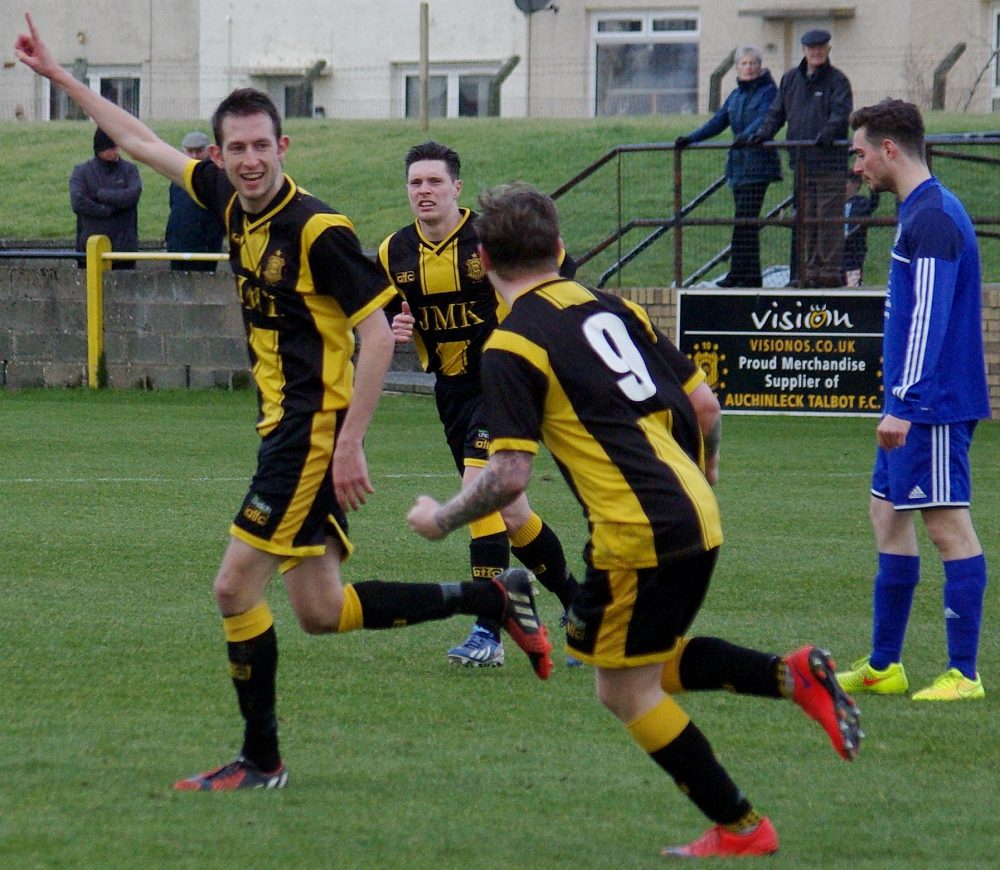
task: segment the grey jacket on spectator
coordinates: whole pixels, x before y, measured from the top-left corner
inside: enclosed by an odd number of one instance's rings
[[[110,238],[113,251],[136,251],[138,246],[137,206],[142,190],[141,179],[136,165],[126,160],[106,161],[96,157],[74,167],[69,184],[71,206],[77,217],[76,250],[85,251],[87,237],[102,233]]]

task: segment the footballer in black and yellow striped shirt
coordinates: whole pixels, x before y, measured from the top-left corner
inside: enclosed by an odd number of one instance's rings
[[[379,247],[378,260],[402,300],[401,311],[391,320],[397,343],[413,342],[424,370],[435,375],[434,393],[438,412],[453,460],[465,486],[488,464],[490,433],[479,375],[483,346],[497,324],[500,301],[483,268],[473,227],[475,213],[457,204],[462,190],[461,160],[456,150],[432,140],[410,147],[404,160],[409,205],[416,220],[387,237]],[[531,570],[542,585],[558,597],[565,611],[571,605],[579,585],[567,567],[561,541],[523,496],[501,511],[470,523],[470,569],[472,577],[495,577],[508,567],[511,553]],[[455,664],[482,667],[502,664],[504,657],[499,624],[479,620],[466,642],[448,649],[448,659]],[[564,255],[560,263],[562,274],[573,275],[575,263]]]
[[[25,15],[29,32],[18,35],[15,52],[21,62],[65,92],[123,151],[180,186],[219,217],[226,229],[259,402],[258,429],[262,439],[257,469],[215,577],[213,592],[222,617],[230,671],[244,725],[242,745],[234,761],[175,782],[175,789],[224,791],[283,787],[289,778],[279,750],[276,696],[278,641],[265,593],[276,571],[283,571],[285,589],[300,626],[311,635],[399,627],[460,614],[507,620],[509,587],[500,581],[437,584],[371,581],[343,584],[340,564],[350,551],[343,512],[359,508],[373,491],[363,445],[393,353],[394,337],[382,307],[394,293],[381,270],[364,257],[350,221],[297,186],[282,170],[290,139],[282,133],[280,112],[267,94],[250,88],[236,89],[221,102],[212,116],[214,139],[208,161],[196,162],[157,136],[148,126],[68,73],[43,41],[30,15]],[[539,678],[551,672],[550,644],[534,610],[510,618]],[[518,577],[508,581],[520,600],[528,597]],[[159,666],[183,667],[182,655]],[[361,341],[354,364],[355,333]]]
[[[641,307],[558,276],[560,241],[555,203],[527,184],[516,182],[480,193],[476,226],[484,268],[511,311],[485,343],[481,377],[492,436],[490,461],[474,482],[442,505],[429,496],[419,496],[407,519],[412,529],[435,541],[459,526],[518,498],[530,480],[532,460],[543,440],[582,507],[589,527],[585,579],[566,617],[567,652],[594,667],[596,694],[646,753],[715,824],[705,842],[734,837],[733,855],[743,848],[762,855],[778,849],[772,825],[755,810],[715,756],[709,742],[672,696],[688,689],[725,689],[743,694],[796,699],[811,717],[820,719],[844,758],[833,695],[823,688],[807,701],[786,659],[715,638],[687,636],[707,591],[723,537],[718,505],[711,487],[717,477],[720,406],[700,370],[657,330]],[[812,647],[794,653],[800,666],[805,654],[816,659],[826,687],[835,682],[826,655]],[[696,854],[692,847],[664,849],[665,854]],[[815,670],[804,687],[820,683]]]
[[[231,533],[266,552],[295,558],[322,553],[327,515],[343,533],[343,521],[328,483],[337,419],[350,405],[354,376],[355,326],[387,303],[394,294],[382,273],[362,252],[351,221],[302,189],[285,175],[276,194],[259,214],[245,211],[226,173],[210,161],[191,161],[186,170],[187,188],[198,202],[219,214],[226,227],[253,375],[259,394],[258,431],[263,438],[257,472]],[[319,490],[328,490],[319,505],[314,504]]]

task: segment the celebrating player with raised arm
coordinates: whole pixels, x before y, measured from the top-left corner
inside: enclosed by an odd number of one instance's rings
[[[364,256],[350,220],[297,186],[281,169],[290,139],[282,134],[280,117],[269,96],[253,89],[234,90],[214,112],[210,160],[193,160],[157,137],[146,125],[72,77],[52,56],[28,15],[29,33],[18,36],[15,53],[21,61],[62,89],[123,149],[178,184],[225,223],[259,402],[258,430],[261,440],[256,473],[230,529],[231,537],[213,586],[226,636],[230,671],[244,723],[243,747],[235,761],[175,783],[180,790],[224,790],[284,787],[288,777],[278,746],[275,684],[278,655],[274,621],[264,595],[273,575],[280,570],[299,625],[310,634],[396,627],[463,613],[500,621],[529,655],[536,674],[545,679],[551,670],[550,643],[536,615],[529,580],[518,574],[478,582],[434,584],[368,582],[342,585],[340,564],[351,553],[345,511],[359,508],[373,491],[361,442],[374,412],[395,343],[382,308],[394,293],[381,270]],[[356,367],[352,366],[356,332],[361,338]]]

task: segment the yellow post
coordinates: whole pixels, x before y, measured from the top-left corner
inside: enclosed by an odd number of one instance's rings
[[[102,256],[111,252],[111,240],[105,235],[95,235],[88,238],[86,246],[87,318],[88,353],[87,368],[88,386],[93,389],[99,388],[98,373],[100,359],[104,348],[103,307],[103,287],[104,273],[111,268],[111,262]]]

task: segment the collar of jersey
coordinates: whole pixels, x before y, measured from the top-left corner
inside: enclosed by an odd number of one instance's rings
[[[461,218],[455,228],[440,242],[432,242],[426,238],[421,229],[419,221],[414,222],[416,232],[422,244],[431,249],[434,254],[438,254],[442,250],[448,246],[470,218],[471,210],[467,208],[460,207]]]
[[[932,174],[928,179],[926,179],[913,189],[907,197],[899,205],[899,210],[903,211],[914,202],[927,190],[939,184],[937,177]]]
[[[283,209],[298,192],[298,188],[295,182],[288,176],[284,174],[284,183],[272,202],[266,210],[251,220],[249,215],[244,212],[244,232],[253,232],[256,228],[272,219],[276,213]]]
[[[535,284],[528,286],[518,293],[513,299],[512,304],[517,302],[518,300],[527,295],[541,290],[551,285],[565,282],[569,280],[560,276],[553,278],[547,278]]]

